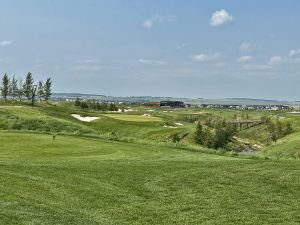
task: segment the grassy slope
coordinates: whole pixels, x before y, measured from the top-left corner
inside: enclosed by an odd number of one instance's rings
[[[56,140],[52,142],[52,135],[20,134],[0,132],[0,200],[0,224],[129,224],[249,224],[300,224],[300,196],[300,162],[296,160],[292,161],[272,161],[241,159],[159,147],[96,140],[76,137],[58,136]]]
[[[240,118],[244,114],[248,114],[250,118],[257,119],[264,114],[272,116],[274,119],[277,115],[281,118],[288,119],[292,122],[295,131],[300,132],[300,116],[283,112],[222,110],[212,109],[195,109],[197,108],[175,110],[171,109],[167,109],[140,107],[134,108],[138,111],[129,112],[124,114],[112,114],[96,112],[83,112],[69,103],[61,103],[57,105],[39,104],[36,108],[32,108],[23,104],[16,106],[17,103],[8,104],[0,107],[0,129],[7,130],[27,130],[52,133],[62,133],[79,135],[100,136],[104,138],[110,138],[128,141],[149,142],[155,143],[158,142],[170,142],[172,133],[190,133],[182,142],[188,145],[194,142],[193,137],[195,126],[193,119],[197,119],[204,120],[208,117],[224,117],[230,120],[236,115]],[[253,144],[257,143],[262,146],[267,146],[271,143],[270,134],[265,125],[259,125],[240,132],[239,136]],[[298,152],[288,148],[295,148],[286,142],[286,137],[280,146],[275,148],[269,146],[264,153],[266,155],[276,155],[292,157],[297,157]],[[92,123],[81,122],[69,115],[72,113],[77,113],[83,115],[98,116],[102,118]],[[162,127],[164,124],[171,125],[176,122],[184,123],[184,127],[179,127],[176,129]],[[143,117],[143,113],[150,113],[152,117]],[[273,154],[273,149],[278,152]],[[296,145],[294,140],[292,145]]]
[[[289,135],[281,139],[275,144],[273,144],[262,151],[262,154],[279,158],[300,158],[300,132],[296,132],[296,133]]]
[[[145,111],[135,112],[139,115],[130,115],[134,112],[129,113],[129,115],[125,114],[111,114],[95,112],[83,112],[80,110],[73,107],[64,106],[40,105],[40,106],[33,108],[26,106],[19,107],[7,106],[0,108],[0,129],[27,130],[46,132],[58,132],[72,134],[79,134],[98,135],[108,137],[113,131],[119,139],[140,140],[144,139],[149,140],[156,140],[157,136],[163,135],[166,140],[171,135],[166,135],[166,131],[170,131],[173,129],[164,128],[161,123],[161,119],[154,117],[143,117],[142,115]],[[98,116],[102,118],[91,123],[82,122],[70,116],[73,113],[84,115]],[[187,129],[179,128],[175,130],[179,132],[183,132]]]

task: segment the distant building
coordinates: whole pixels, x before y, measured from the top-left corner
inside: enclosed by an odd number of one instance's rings
[[[254,110],[275,110],[273,111],[282,110],[289,110],[294,109],[290,106],[284,105],[239,105],[221,104],[201,104],[201,107],[204,108],[208,108],[225,109],[237,109]]]
[[[154,106],[159,107],[160,106],[160,102],[146,102],[142,104],[145,106]]]
[[[178,108],[182,108],[186,107],[184,103],[185,102],[179,101],[161,101],[160,103],[160,107],[169,107]]]

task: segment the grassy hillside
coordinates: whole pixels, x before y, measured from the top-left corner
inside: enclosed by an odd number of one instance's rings
[[[97,111],[84,111],[70,103],[64,102],[57,104],[50,104],[40,103],[34,108],[27,105],[16,102],[17,103],[8,103],[0,105],[0,130],[9,130],[26,132],[30,131],[32,132],[96,137],[104,139],[110,139],[131,142],[154,144],[172,145],[172,135],[177,134],[181,135],[188,134],[180,143],[186,147],[195,147],[194,135],[195,129],[195,122],[199,120],[204,121],[208,119],[213,119],[224,118],[229,121],[235,118],[247,118],[257,120],[264,116],[268,116],[274,119],[278,118],[282,121],[290,121],[295,133],[300,132],[300,118],[299,114],[290,114],[289,112],[271,111],[256,111],[205,109],[193,108],[185,109],[168,109],[145,107],[134,107],[132,111],[121,113],[113,113]],[[265,124],[261,124],[244,129],[237,134],[237,140],[234,144],[233,149],[237,150],[245,148],[251,148],[258,145],[258,150],[269,149],[263,154],[272,156],[277,155],[272,153],[274,148],[268,146],[273,146],[270,133]],[[299,158],[297,151],[289,151],[290,144],[283,148],[275,145],[277,152],[282,152],[282,154],[277,154],[286,157]],[[82,116],[91,116],[100,118],[90,123],[83,122],[71,116],[71,114],[78,114]],[[286,139],[277,141],[279,144]],[[151,116],[143,116],[147,114]]]
[[[13,133],[7,132],[0,132],[0,193],[1,197],[0,206],[0,224],[119,224],[123,225],[146,224],[288,224],[292,225],[300,223],[300,191],[300,165],[298,160],[284,160],[278,161],[235,158],[162,147],[106,141],[101,141],[97,139],[62,136],[58,136],[54,142],[51,135]]]
[[[277,158],[300,158],[300,132],[296,132],[296,133],[290,135],[279,140],[277,143],[270,146],[269,146],[262,151],[261,154],[271,156]]]

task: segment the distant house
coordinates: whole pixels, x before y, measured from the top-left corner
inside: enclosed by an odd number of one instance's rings
[[[201,107],[204,108],[208,108],[225,109],[237,109],[254,110],[276,110],[274,111],[281,110],[291,110],[292,108],[291,106],[283,105],[239,105],[221,104],[201,104]]]
[[[186,107],[184,103],[185,102],[179,101],[161,101],[160,103],[160,107],[169,107],[178,108],[182,108]]]
[[[145,106],[149,106],[153,107],[154,106],[159,107],[160,106],[160,102],[146,102],[142,104]]]

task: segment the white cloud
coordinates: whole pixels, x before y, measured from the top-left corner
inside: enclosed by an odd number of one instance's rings
[[[290,57],[300,56],[300,49],[296,49],[295,51],[294,49],[290,51],[289,54]]]
[[[240,46],[240,50],[243,52],[250,52],[252,48],[251,44],[249,43],[244,42],[244,44],[243,42]]]
[[[240,63],[245,63],[253,60],[254,58],[251,56],[246,55],[244,56],[243,56],[237,59],[239,60],[236,60]]]
[[[207,62],[214,61],[220,58],[221,56],[221,54],[220,53],[216,53],[214,54],[200,54],[192,55],[191,58],[194,62]]]
[[[11,41],[7,40],[3,40],[0,44],[2,47],[6,47],[11,45],[14,43]]]
[[[157,60],[142,59],[139,59],[138,62],[145,65],[159,65],[157,66],[161,65],[165,65],[166,63],[165,61]]]
[[[211,17],[210,24],[212,26],[219,26],[227,24],[232,22],[233,20],[233,16],[229,14],[226,10],[222,9],[221,10],[214,12]]]
[[[153,28],[154,25],[159,24],[165,22],[171,22],[175,20],[175,17],[173,16],[166,16],[166,17],[158,15],[155,15],[150,18],[145,20],[142,25],[143,25],[144,28],[149,29]]]
[[[279,56],[274,56],[270,58],[268,62],[268,65],[272,66],[276,66],[281,64],[284,63],[285,59],[283,57]]]

